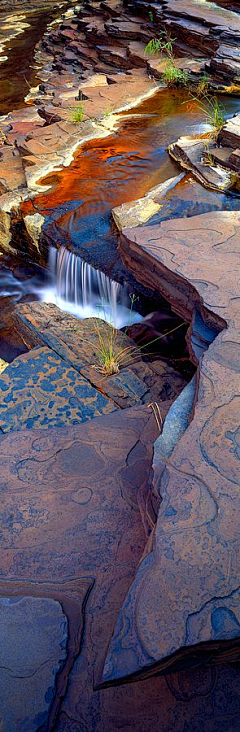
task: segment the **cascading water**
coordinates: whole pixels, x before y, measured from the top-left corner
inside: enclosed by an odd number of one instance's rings
[[[51,286],[42,290],[42,301],[55,303],[59,308],[72,314],[81,319],[97,316],[118,328],[142,321],[142,316],[131,308],[131,296],[127,287],[119,284],[100,271],[95,269],[75,254],[61,247],[57,250],[50,246],[49,259],[49,266],[52,282]]]

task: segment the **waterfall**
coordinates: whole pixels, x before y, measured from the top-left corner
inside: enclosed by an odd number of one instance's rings
[[[50,246],[49,257],[49,266],[51,281],[51,285],[43,290],[41,294],[41,299],[46,302],[55,304],[61,309],[72,314],[80,319],[91,317],[98,317],[110,323],[116,327],[120,328],[142,320],[141,316],[131,308],[131,300],[128,288],[116,282],[100,271],[83,261],[80,257],[61,246],[58,250]]]

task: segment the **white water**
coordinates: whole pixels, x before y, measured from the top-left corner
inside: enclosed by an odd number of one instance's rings
[[[80,319],[92,317],[98,317],[119,328],[123,327],[142,320],[141,315],[131,308],[131,301],[128,288],[112,280],[103,273],[95,269],[89,264],[83,261],[78,256],[62,247],[57,250],[50,246],[49,261],[49,267],[52,280],[52,285],[42,291],[41,298],[44,302],[56,304],[60,309],[70,313]]]

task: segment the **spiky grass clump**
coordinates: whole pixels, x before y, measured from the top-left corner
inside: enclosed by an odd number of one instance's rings
[[[211,97],[206,94],[201,101],[199,106],[205,116],[206,122],[211,125],[214,129],[216,135],[220,131],[225,123],[224,116],[224,108],[222,104],[221,104],[216,96]]]
[[[144,50],[144,55],[148,54],[153,55],[157,55],[161,53],[166,53],[168,57],[169,56],[172,55],[173,51],[173,41],[172,39],[166,40],[155,38],[149,41]]]
[[[141,356],[141,350],[144,349],[144,356],[151,356],[151,353],[146,353],[146,346],[135,345],[127,342],[128,340],[126,332],[121,333],[114,327],[108,325],[103,321],[97,318],[92,318],[93,328],[92,332],[94,340],[88,339],[84,339],[84,341],[94,347],[96,363],[92,366],[105,377],[111,376],[120,372],[122,368],[126,368],[138,361]],[[167,333],[162,334],[153,340],[149,342],[148,347],[177,330],[186,323],[182,322]]]
[[[138,357],[139,359],[139,351],[138,347],[131,344],[126,345],[126,332],[120,333],[117,328],[114,327],[97,318],[92,318],[93,327],[94,343],[96,364],[94,364],[94,368],[106,377],[119,373],[121,369],[127,366]]]
[[[172,87],[187,86],[189,82],[189,78],[187,72],[183,71],[182,69],[178,69],[176,65],[173,60],[169,60],[167,64],[163,75],[163,79],[165,83],[166,83],[168,87]]]
[[[107,117],[111,115],[112,111],[112,109],[110,105],[107,105],[105,110],[104,115],[105,116]]]
[[[70,117],[72,122],[78,124],[79,124],[82,122],[83,116],[83,109],[82,105],[80,105],[77,107],[72,109],[71,111],[71,115]]]

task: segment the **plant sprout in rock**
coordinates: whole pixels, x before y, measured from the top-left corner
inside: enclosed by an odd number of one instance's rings
[[[149,41],[144,50],[144,54],[157,55],[165,52],[169,58],[172,55],[173,51],[173,43],[174,41],[172,39],[166,40],[154,38]]]
[[[187,86],[189,82],[189,78],[188,74],[184,70],[177,68],[174,62],[169,59],[163,74],[163,79],[166,84],[170,87],[183,86]]]
[[[79,125],[82,121],[83,117],[83,109],[82,105],[80,105],[77,107],[72,109],[71,112],[71,121],[74,123],[78,123]]]
[[[153,55],[164,54],[164,58],[162,59],[166,61],[166,66],[163,75],[163,79],[166,84],[170,87],[177,86],[187,86],[189,79],[188,74],[184,71],[178,68],[175,61],[173,51],[173,44],[176,39],[168,38],[166,32],[161,33],[161,38],[157,39],[156,38],[149,41],[143,53]]]
[[[199,105],[206,118],[206,122],[210,124],[214,129],[215,134],[219,132],[222,128],[224,124],[224,108],[222,104],[221,104],[216,96],[212,97],[205,95],[201,101]]]
[[[109,105],[108,104],[105,110],[104,115],[105,116],[110,116],[110,115],[112,112],[111,106]]]
[[[199,97],[206,96],[209,86],[209,79],[207,75],[205,74],[203,74],[201,78],[199,80],[196,91],[197,97]]]
[[[152,11],[149,11],[148,15],[149,15],[150,22],[153,23],[154,21],[154,19]]]
[[[106,329],[106,322],[94,319],[94,326],[98,341],[96,357],[98,362],[94,367],[106,377],[120,372],[121,368],[126,368],[130,366],[139,359],[141,350],[144,348],[144,355],[152,355],[146,353],[145,346],[135,346],[131,344],[125,345],[127,336],[124,331],[119,343],[119,332],[116,328],[109,326]],[[161,335],[149,342],[148,346],[150,346],[186,324],[183,322],[171,330],[167,333]]]
[[[91,366],[106,377],[111,376],[120,372],[122,368],[126,368],[130,366],[135,362],[139,360],[141,354],[141,350],[144,349],[144,355],[149,356],[152,354],[146,352],[146,344],[141,346],[130,343],[127,334],[127,328],[120,332],[116,327],[110,325],[99,318],[91,318],[92,326],[89,331],[90,337],[82,340],[94,349],[94,355],[97,362]],[[182,322],[167,333],[162,334],[148,343],[148,347],[164,338],[177,330],[186,323]],[[131,305],[130,314],[137,299],[135,295],[130,295]]]
[[[208,166],[213,167],[214,165],[214,160],[212,155],[209,149],[209,140],[204,151],[203,156],[203,164]]]
[[[144,55],[150,54],[151,55],[156,55],[160,53],[161,51],[161,44],[159,40],[157,39],[151,39],[145,47],[144,50]]]

